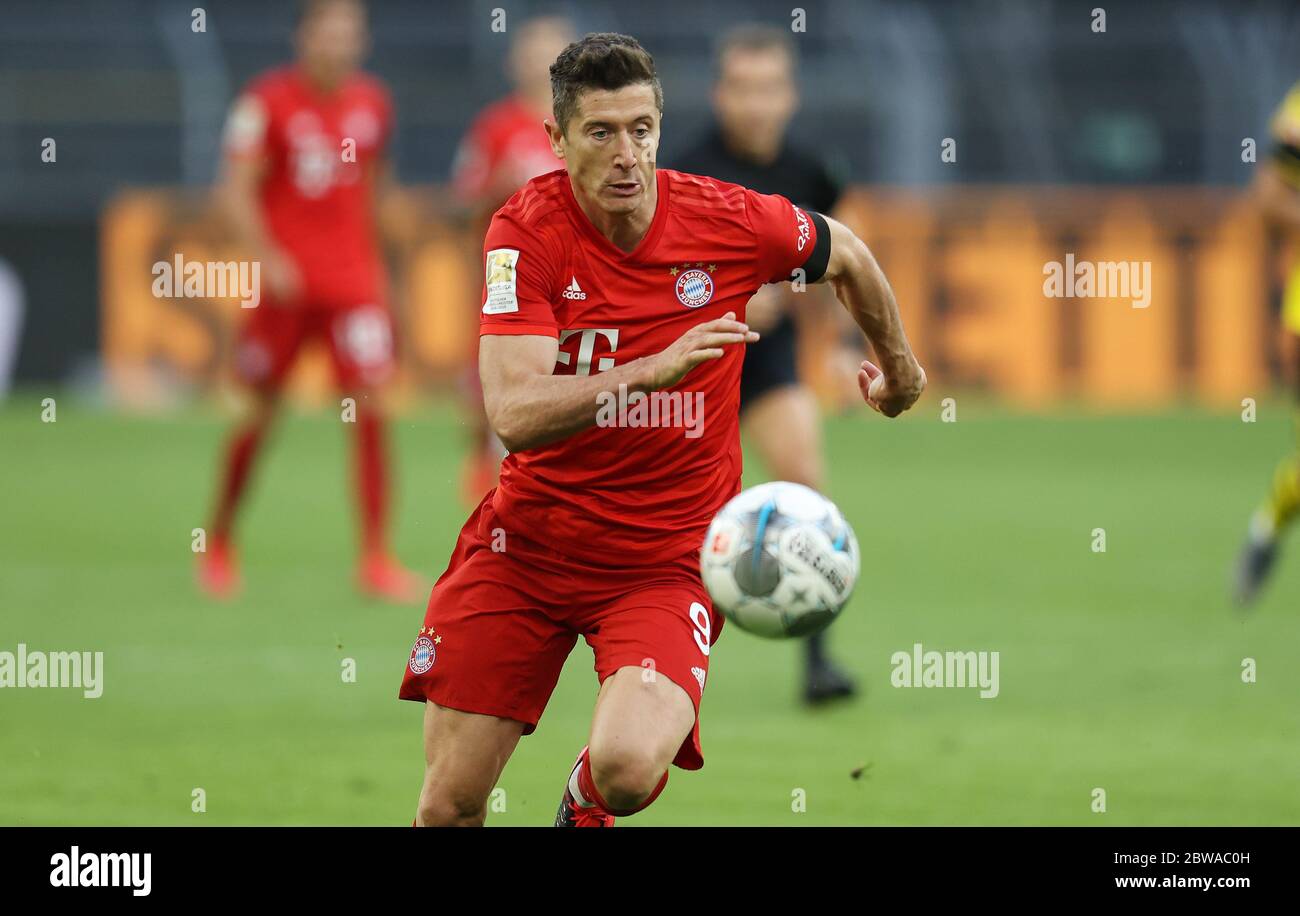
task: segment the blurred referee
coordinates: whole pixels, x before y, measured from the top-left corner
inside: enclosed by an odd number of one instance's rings
[[[820,160],[786,142],[786,131],[800,101],[795,83],[796,51],[789,32],[774,26],[747,24],[732,29],[720,39],[716,52],[716,81],[712,96],[717,125],[671,166],[679,170],[741,184],[760,192],[780,194],[802,208],[830,214],[839,200],[841,188]],[[787,285],[762,287],[747,306],[746,322],[763,336],[757,344],[747,344],[741,386],[741,423],[746,436],[758,452],[772,479],[794,481],[822,491],[824,481],[818,412],[812,393],[798,381],[796,362],[797,329],[790,313],[793,295]],[[807,638],[804,701],[813,704],[854,694],[852,679],[826,656],[824,631]]]

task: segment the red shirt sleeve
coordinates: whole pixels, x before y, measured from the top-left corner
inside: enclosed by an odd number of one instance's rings
[[[511,220],[498,214],[492,218],[484,243],[484,290],[480,319],[480,335],[541,335],[559,337],[552,304],[556,288],[554,261],[548,254],[545,244],[537,234],[525,232]]]
[[[273,139],[272,125],[273,109],[271,96],[265,80],[260,80],[245,89],[232,105],[225,124],[222,140],[222,148],[226,157],[255,159],[269,152]]]
[[[745,189],[746,211],[757,242],[756,265],[758,285],[791,280],[792,272],[804,266],[817,246],[817,227],[809,216],[781,195],[767,195]]]
[[[484,195],[491,169],[490,156],[487,146],[484,127],[481,121],[476,122],[460,143],[456,151],[452,172],[452,184],[456,194],[462,203],[468,205],[476,202]]]

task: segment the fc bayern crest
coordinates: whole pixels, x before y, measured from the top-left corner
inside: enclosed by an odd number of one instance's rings
[[[714,283],[710,275],[701,269],[691,269],[683,272],[677,277],[675,289],[677,297],[682,304],[689,308],[698,308],[708,303],[711,299],[714,292]]]
[[[436,655],[434,643],[426,635],[421,635],[415,642],[410,656],[409,667],[413,674],[420,675],[430,670],[434,663]]]

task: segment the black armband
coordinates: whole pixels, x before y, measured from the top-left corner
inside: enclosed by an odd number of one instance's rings
[[[829,227],[824,216],[814,211],[804,211],[812,221],[816,231],[816,241],[812,251],[800,269],[803,273],[803,281],[810,284],[818,282],[824,277],[828,266],[831,248],[831,240]]]

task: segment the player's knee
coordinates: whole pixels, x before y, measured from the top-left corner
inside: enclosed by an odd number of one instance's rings
[[[269,391],[257,393],[248,416],[248,425],[258,431],[263,432],[272,425],[278,413],[279,403],[278,393]]]
[[[480,797],[478,793],[445,785],[425,786],[421,794],[419,805],[420,824],[424,826],[482,826],[486,816],[486,800]]]
[[[804,485],[820,491],[823,481],[823,466],[819,456],[814,450],[806,448],[792,448],[781,450],[765,459],[774,478]]]
[[[637,748],[623,747],[606,749],[593,745],[589,752],[592,779],[605,802],[616,811],[636,810],[653,793],[663,776],[664,768],[650,753]]]
[[[820,463],[812,459],[790,461],[785,472],[779,475],[780,479],[802,484],[816,490],[821,490],[823,481],[823,471]]]

